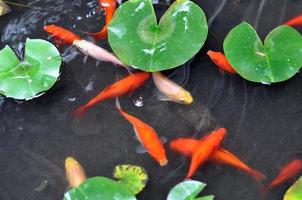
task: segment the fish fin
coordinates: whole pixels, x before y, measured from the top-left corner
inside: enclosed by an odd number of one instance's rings
[[[161,140],[162,144],[165,144],[166,143],[168,139],[164,136],[160,136],[160,142]]]
[[[248,171],[248,172],[253,178],[259,182],[267,177],[262,173],[256,170],[251,169],[251,170]]]
[[[60,48],[64,46],[65,42],[55,37],[53,38],[54,42],[59,46],[57,47],[61,47]]]
[[[140,144],[141,145],[136,146],[135,151],[137,152],[135,153],[142,154],[147,153],[147,151],[144,146]]]
[[[77,108],[72,112],[73,116],[78,117],[83,117],[85,114],[87,110],[87,108],[84,104],[84,106],[81,106]]]
[[[133,126],[133,129],[135,133],[137,140],[141,143],[142,143],[140,139],[139,134],[136,128]]]
[[[116,97],[115,104],[116,108],[120,111],[122,111],[121,105],[119,101],[118,97]]]
[[[174,101],[172,99],[158,90],[155,90],[154,94],[156,98],[160,101]]]

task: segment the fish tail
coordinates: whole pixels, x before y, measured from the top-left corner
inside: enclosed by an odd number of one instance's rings
[[[83,117],[87,111],[87,106],[85,105],[83,106],[81,106],[74,110],[72,113],[75,117]]]
[[[250,169],[248,172],[252,177],[258,181],[259,181],[263,180],[266,176],[262,173],[256,170]]]
[[[262,187],[260,192],[261,192],[262,195],[266,194],[269,190],[271,190],[272,187],[269,185],[268,186]]]

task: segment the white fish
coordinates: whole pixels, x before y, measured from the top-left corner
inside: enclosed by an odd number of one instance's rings
[[[0,16],[2,16],[10,12],[11,10],[9,6],[4,2],[0,0]]]
[[[88,56],[90,56],[98,60],[102,61],[111,62],[113,63],[127,68],[127,66],[118,59],[115,55],[100,47],[88,41],[84,40],[75,40],[73,43],[82,53]]]
[[[160,98],[159,96],[159,100],[168,101],[173,101],[178,103],[187,104],[191,104],[193,101],[193,99],[190,93],[183,88],[167,78],[159,72],[154,72],[156,73],[152,73],[153,80],[155,84],[158,89],[162,94]]]

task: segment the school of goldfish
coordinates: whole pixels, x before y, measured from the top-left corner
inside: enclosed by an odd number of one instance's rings
[[[134,132],[139,141],[143,146],[148,154],[161,166],[167,165],[168,161],[164,145],[160,138],[159,134],[149,125],[138,118],[124,111],[119,102],[118,98],[130,93],[144,85],[151,76],[149,72],[131,72],[129,69],[129,75],[105,88],[95,97],[90,100],[85,104],[76,109],[73,114],[78,117],[83,117],[88,110],[95,105],[109,99],[116,99],[116,108],[120,115],[128,121],[133,126]],[[233,153],[223,147],[222,144],[227,132],[226,128],[220,128],[198,139],[194,138],[179,138],[170,142],[169,146],[171,150],[190,158],[190,165],[187,174],[184,178],[191,178],[201,166],[209,162],[214,164],[231,166],[245,172],[258,182],[262,181],[266,176],[261,172],[254,169],[244,162]],[[83,53],[96,59],[113,63],[124,67],[129,68],[119,60],[115,55],[96,45],[83,39],[70,31],[55,25],[47,25],[43,29],[53,36],[55,42],[59,45],[74,45]],[[194,101],[192,95],[185,89],[166,77],[161,72],[154,72],[152,76],[154,84],[162,94],[165,100],[185,104],[190,104]],[[302,169],[302,160],[295,159],[284,166],[274,180],[266,186],[262,187],[262,191],[266,192],[278,186],[301,173]],[[106,20],[106,24],[98,33],[86,33],[98,41],[107,37],[107,29],[118,4],[116,0],[99,0],[99,9],[105,10]],[[235,70],[228,61],[223,53],[209,50],[207,53],[211,60],[217,65],[220,72],[224,71],[232,74],[236,74]],[[73,179],[72,174],[78,171],[83,171],[72,158],[66,159],[66,167],[68,172],[67,177],[70,183],[75,186],[86,178],[84,173],[77,179]],[[302,14],[288,21],[283,25],[296,26],[302,26]]]

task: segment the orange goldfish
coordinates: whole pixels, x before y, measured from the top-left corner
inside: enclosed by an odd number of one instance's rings
[[[72,45],[74,41],[81,40],[82,40],[81,37],[66,29],[53,24],[51,25],[44,26],[44,30],[48,33],[54,37],[55,42],[59,45],[65,44]]]
[[[99,0],[99,8],[105,9],[104,10],[106,14],[106,24],[99,32],[93,33],[87,33],[95,39],[98,40],[105,39],[107,36],[107,31],[109,23],[110,23],[113,16],[115,12],[117,4],[117,1],[115,0]]]
[[[265,177],[262,173],[253,169],[244,163],[237,157],[233,154],[227,150],[221,147],[216,151],[209,157],[209,161],[212,161],[213,163],[220,164],[230,165],[237,168],[247,172],[249,174],[258,181],[259,181]],[[183,155],[190,157],[194,153],[195,149],[199,146],[199,140],[187,138],[180,138],[175,140],[170,143],[170,149],[171,149],[178,152]]]
[[[279,174],[278,175],[270,184],[265,187],[264,186],[263,192],[266,192],[280,185],[290,179],[294,177],[300,173],[302,169],[302,160],[296,159],[287,164],[281,169]]]
[[[220,71],[226,71],[233,74],[236,74],[236,72],[229,62],[226,58],[224,54],[220,52],[216,52],[209,50],[207,53],[208,55],[211,59],[218,67]]]
[[[135,133],[138,139],[144,147],[151,157],[152,157],[162,166],[166,165],[168,162],[165,149],[162,143],[155,130],[150,126],[139,119],[123,111],[117,98],[116,103],[116,107],[122,116],[126,119],[133,125]]]
[[[294,18],[290,20],[285,23],[284,24],[284,25],[293,26],[302,26],[302,15],[298,15],[300,16],[294,17]]]
[[[87,103],[85,105],[81,106],[74,111],[75,116],[80,116],[84,115],[87,110],[88,109],[96,104],[101,102],[107,99],[111,99],[117,97],[125,95],[137,89],[144,84],[144,83],[150,76],[150,74],[146,72],[138,72],[130,75],[122,79],[107,87],[96,96]]]
[[[214,131],[203,139],[199,141],[199,145],[197,147],[194,151],[191,157],[191,162],[189,170],[187,175],[186,178],[189,178],[193,176],[195,172],[198,168],[200,166],[209,159],[213,152],[215,152],[219,147],[224,138],[226,133],[226,129],[225,128],[221,128],[219,129]]]

